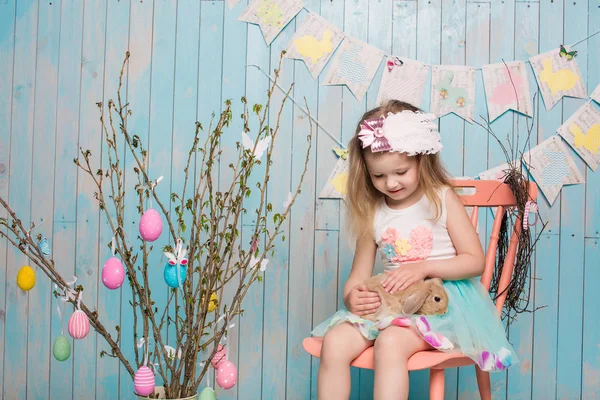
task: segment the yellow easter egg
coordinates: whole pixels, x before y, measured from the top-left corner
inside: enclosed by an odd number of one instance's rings
[[[36,279],[34,270],[30,266],[26,265],[19,270],[17,277],[17,283],[20,288],[24,291],[28,291],[34,287]]]
[[[217,293],[212,293],[210,297],[208,308],[209,313],[210,312],[212,312],[217,308],[218,302],[218,298],[216,294]]]

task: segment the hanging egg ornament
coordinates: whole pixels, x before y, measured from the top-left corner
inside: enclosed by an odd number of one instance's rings
[[[217,400],[216,392],[210,387],[205,387],[200,393],[198,399],[199,400]]]
[[[68,331],[71,336],[75,339],[83,339],[89,333],[90,329],[90,324],[86,314],[80,310],[76,310],[70,318],[68,324]]]
[[[65,335],[61,335],[54,341],[53,348],[53,355],[55,359],[62,362],[69,358],[71,352],[71,348],[69,340]]]
[[[231,389],[236,384],[237,378],[237,371],[235,366],[232,362],[228,360],[224,360],[218,364],[216,375],[216,381],[219,386],[224,389]]]
[[[144,365],[138,369],[134,377],[134,387],[135,391],[138,395],[147,396],[153,392],[155,388],[155,378],[154,374],[150,369],[150,368]]]
[[[226,350],[224,346],[220,345],[219,345],[217,351],[211,361],[211,366],[212,364],[213,368],[217,368],[218,364],[222,361],[226,359]]]
[[[216,293],[212,293],[209,300],[208,308],[208,312],[214,312],[218,305],[218,298]]]
[[[102,281],[105,286],[109,289],[114,290],[119,288],[123,283],[125,278],[125,274],[124,267],[120,260],[116,257],[110,257],[106,262],[103,267],[102,272]]]
[[[179,268],[179,272],[182,286],[186,279],[186,269],[184,265],[173,266],[168,261],[165,266],[164,273],[164,279],[168,286],[172,288],[178,288],[179,284],[177,276],[177,268]]]
[[[155,209],[150,208],[145,211],[140,220],[139,225],[139,231],[143,239],[148,242],[152,242],[158,239],[162,232],[163,226],[162,219],[160,215]]]
[[[19,270],[17,277],[17,283],[19,287],[24,291],[28,291],[34,287],[36,281],[35,272],[30,266],[26,265]]]

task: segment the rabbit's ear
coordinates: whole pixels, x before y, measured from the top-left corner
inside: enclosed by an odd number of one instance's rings
[[[439,285],[442,286],[443,284],[443,283],[442,279],[438,278],[432,278],[428,280],[433,284]]]
[[[419,310],[423,305],[428,295],[428,291],[419,291],[408,296],[405,301],[402,312],[405,314],[413,314]]]

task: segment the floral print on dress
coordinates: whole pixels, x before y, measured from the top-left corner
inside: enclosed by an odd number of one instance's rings
[[[430,228],[419,226],[412,230],[408,238],[403,238],[397,230],[391,227],[387,228],[381,237],[383,243],[381,250],[385,256],[390,262],[399,264],[399,263],[425,260],[431,253],[433,246],[433,233]]]

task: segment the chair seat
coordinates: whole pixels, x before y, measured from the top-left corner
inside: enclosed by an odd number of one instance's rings
[[[435,369],[443,369],[464,366],[473,365],[474,361],[460,353],[447,353],[435,350],[423,351],[415,353],[408,361],[408,370]],[[362,352],[350,365],[360,368],[373,369],[374,365],[373,354],[373,345]],[[316,357],[320,357],[321,350],[323,339],[322,337],[311,337],[303,340],[303,348],[310,354]]]

